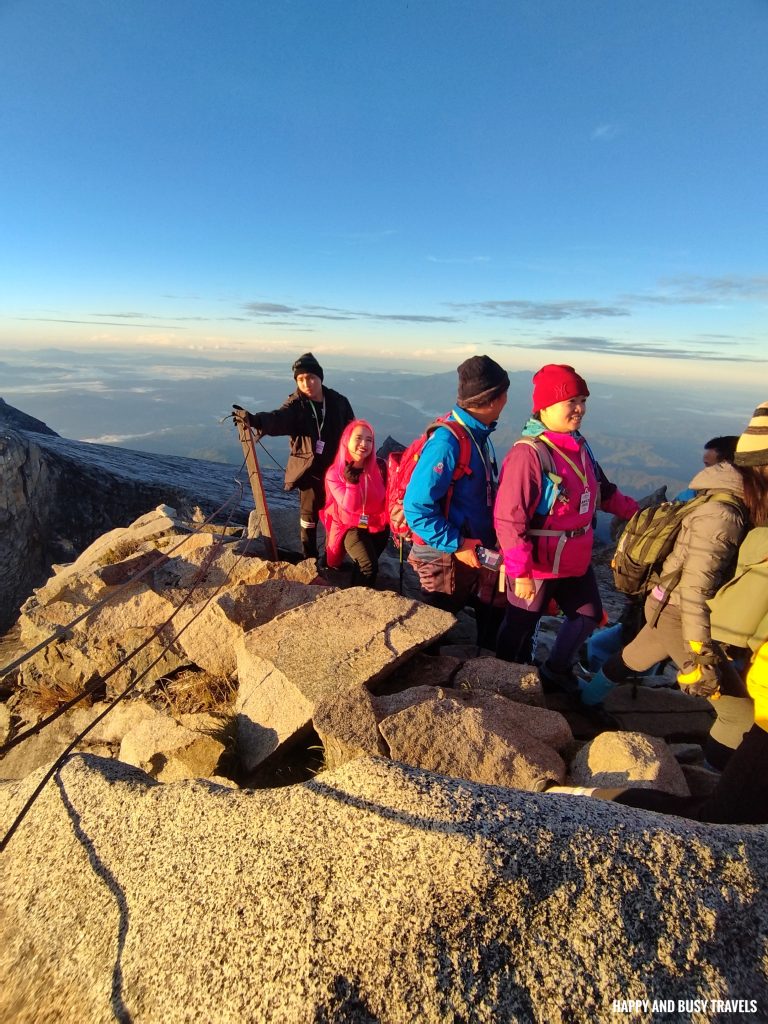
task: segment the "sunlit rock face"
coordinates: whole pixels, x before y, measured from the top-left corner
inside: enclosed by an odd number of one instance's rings
[[[230,501],[220,522],[231,515],[236,523],[245,523],[253,503],[246,484],[242,497],[234,480],[238,467],[179,457],[155,455],[112,446],[73,441],[60,437],[43,423],[0,400],[0,632],[8,627],[33,587],[42,583],[52,564],[70,562],[99,535],[129,523],[160,504],[167,503],[188,514],[197,506],[207,513]],[[264,484],[277,529],[295,527],[288,515],[294,497],[285,494],[278,473],[264,472]]]
[[[441,1022],[454,1020],[584,1022],[607,1019],[616,993],[638,999],[718,998],[765,999],[764,943],[768,925],[768,842],[763,828],[698,825],[601,801],[516,791],[457,780],[379,758],[362,758],[304,784],[266,791],[231,790],[205,781],[158,784],[137,768],[89,756],[75,756],[48,787],[6,850],[0,880],[4,935],[0,961],[0,1018],[16,1020],[290,1022],[340,1021]],[[38,780],[34,775],[24,783],[0,785],[0,821],[10,821]]]

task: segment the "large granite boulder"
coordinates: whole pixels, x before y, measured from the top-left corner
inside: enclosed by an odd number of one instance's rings
[[[212,715],[180,715],[178,720],[141,698],[123,700],[113,707],[77,744],[76,751],[107,757],[117,757],[141,768],[162,781],[176,781],[182,778],[214,776],[225,747],[226,728],[219,717]],[[107,703],[99,702],[91,706],[79,705],[61,716],[38,733],[24,739],[0,758],[0,780],[17,780],[56,760],[70,743],[108,709]],[[6,705],[0,705],[0,722],[2,712]],[[0,730],[0,743],[5,740]]]
[[[534,666],[510,663],[493,657],[482,656],[467,661],[456,674],[453,681],[454,688],[472,691],[487,691],[500,694],[515,701],[541,707],[545,706],[544,694],[538,672]]]
[[[5,427],[0,432],[0,633],[9,627],[13,621],[19,606],[35,584],[39,583],[52,556],[53,540],[48,544],[40,542],[41,535],[48,533],[48,523],[50,504],[54,497],[54,489],[48,468],[39,449],[29,438]]]
[[[299,563],[273,562],[237,553],[226,537],[208,532],[195,533],[169,506],[161,506],[130,524],[98,538],[72,563],[55,574],[24,604],[19,622],[21,646],[31,649],[91,609],[95,609],[29,660],[19,669],[22,687],[33,694],[45,686],[67,696],[108,675],[107,694],[116,694],[149,669],[146,685],[191,663],[216,676],[231,677],[235,670],[234,642],[237,636],[286,609],[316,598],[326,590],[307,585],[317,578],[316,562],[310,559]],[[138,651],[121,668],[116,666],[134,651]]]
[[[218,734],[222,728],[222,722],[214,716],[206,714],[184,715],[178,721],[165,716],[155,716],[139,723],[123,737],[118,758],[127,764],[142,768],[150,776],[162,782],[174,782],[190,778],[205,778],[215,774],[226,746]]]
[[[421,685],[393,693],[376,695],[359,688],[323,699],[314,708],[312,723],[322,743],[326,767],[335,768],[356,757],[383,754],[397,760],[454,777],[527,789],[542,789],[546,782],[562,782],[566,767],[560,754],[574,739],[563,716],[538,707],[515,703],[500,695],[481,690],[476,692]]]
[[[547,782],[562,783],[566,774],[566,766],[559,754],[573,739],[570,728],[562,715],[545,709],[516,703],[500,695],[480,691],[474,694],[437,690],[433,695],[401,707],[380,722],[379,728],[393,759],[443,774],[478,782],[535,790],[542,789]]]
[[[236,642],[238,687],[237,705],[239,753],[247,770],[256,768],[283,747],[307,734],[317,704],[361,688],[374,689],[407,659],[442,636],[455,621],[450,614],[392,593],[355,589],[327,592],[322,599],[289,611],[269,623],[248,632]]]
[[[236,674],[235,646],[237,639],[258,626],[263,625],[284,612],[327,595],[330,590],[288,578],[274,578],[255,584],[240,583],[221,592],[192,620],[195,608],[189,614],[189,624],[179,638],[179,644],[192,662],[215,676],[234,678]]]
[[[41,650],[22,665],[19,671],[22,687],[29,692],[37,692],[44,688],[58,690],[64,697],[73,695],[113,672],[106,684],[108,695],[119,693],[140,675],[149,672],[147,679],[151,682],[187,663],[187,655],[174,639],[173,623],[168,622],[170,606],[145,581],[137,582],[114,594],[112,600],[98,607],[74,626],[61,633],[62,628],[93,607],[105,593],[94,574],[78,577],[79,586],[58,594],[50,603],[42,604],[33,598],[25,604],[20,622],[22,643],[26,649],[31,649],[59,631],[59,638]],[[130,655],[130,660],[120,665]]]
[[[582,747],[571,761],[569,774],[573,783],[580,786],[600,788],[617,788],[629,786],[636,788],[651,788],[682,797],[690,796],[689,788],[680,765],[664,741],[658,738],[639,733],[623,732],[604,732]]]
[[[765,828],[701,825],[596,800],[520,792],[459,781],[378,759],[362,759],[303,785],[261,792],[232,791],[204,781],[159,785],[135,768],[94,758],[74,757],[45,789],[4,853],[0,884],[3,942],[0,951],[0,1018],[26,1024],[43,1021],[206,1021],[272,1024],[331,1021],[439,1024],[449,1021],[545,1021],[549,1024],[583,1024],[612,1019],[615,999],[673,1001],[695,998],[755,1000],[760,1020],[768,988],[765,946],[768,933],[768,835]],[[0,821],[9,822],[37,783],[35,776],[21,784],[0,785]],[[700,1019],[685,1011],[668,1019]]]

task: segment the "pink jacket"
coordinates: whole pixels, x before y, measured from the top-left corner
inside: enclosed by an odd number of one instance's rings
[[[385,481],[381,463],[372,451],[356,484],[345,478],[345,458],[348,440],[353,428],[359,421],[354,421],[346,427],[334,461],[327,471],[325,477],[326,503],[320,514],[326,533],[326,552],[327,564],[333,568],[341,565],[345,556],[344,536],[351,529],[360,526],[361,516],[367,516],[367,529],[371,532],[380,532],[388,526]]]
[[[627,520],[638,508],[636,501],[620,492],[594,463],[585,447],[584,438],[573,434],[542,431],[578,469],[579,474],[557,450],[549,448],[556,473],[561,479],[558,496],[548,514],[536,513],[543,491],[541,462],[534,446],[518,442],[508,452],[502,467],[494,512],[495,526],[508,578],[531,577],[540,579],[583,576],[590,564],[593,542],[592,520],[597,507]],[[544,535],[535,534],[535,530],[552,531]]]

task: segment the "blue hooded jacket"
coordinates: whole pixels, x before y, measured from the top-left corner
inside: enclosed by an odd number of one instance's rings
[[[413,533],[426,545],[442,552],[455,553],[465,538],[479,538],[484,546],[493,546],[495,542],[492,506],[498,472],[490,436],[497,423],[483,424],[463,409],[453,408],[449,418],[467,426],[476,443],[471,443],[470,473],[455,482],[447,518],[443,515],[444,498],[448,490],[459,456],[459,443],[448,430],[437,428],[423,448],[405,492],[403,506],[406,520]],[[490,506],[488,499],[487,470],[491,477],[492,492]]]

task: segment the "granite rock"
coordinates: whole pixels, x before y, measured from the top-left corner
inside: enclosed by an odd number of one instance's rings
[[[434,696],[402,708],[382,720],[379,727],[393,759],[443,774],[474,781],[526,789],[539,789],[546,780],[562,783],[565,777],[565,764],[557,752],[571,742],[572,735],[566,721],[558,714],[541,708],[515,703],[499,695],[482,692],[472,694],[438,690]]]
[[[764,947],[768,926],[768,842],[765,828],[701,825],[596,800],[516,791],[454,780],[379,759],[361,759],[303,785],[262,792],[238,791],[200,781],[159,785],[135,768],[90,757],[73,757],[46,788],[5,851],[0,883],[4,938],[0,953],[0,1018],[23,1024],[45,1021],[203,1021],[264,1024],[329,1021],[441,1024],[446,1021],[545,1021],[549,1024],[583,1024],[610,1019],[615,998],[679,1000],[693,997],[755,999],[763,1009],[768,981]],[[37,783],[35,776],[23,783],[0,785],[0,821],[9,822]]]
[[[680,766],[664,741],[655,737],[629,732],[604,732],[582,747],[570,763],[569,770],[570,779],[575,785],[602,788],[627,787],[656,789],[676,796],[687,797],[690,793],[685,777]]]
[[[283,747],[307,735],[316,706],[322,702],[362,687],[373,689],[405,661],[442,636],[454,620],[450,614],[388,592],[352,590],[324,592],[323,599],[288,611],[268,624],[252,630],[236,641],[238,692],[236,707],[238,714],[238,743],[240,756],[246,769],[251,771]]]

